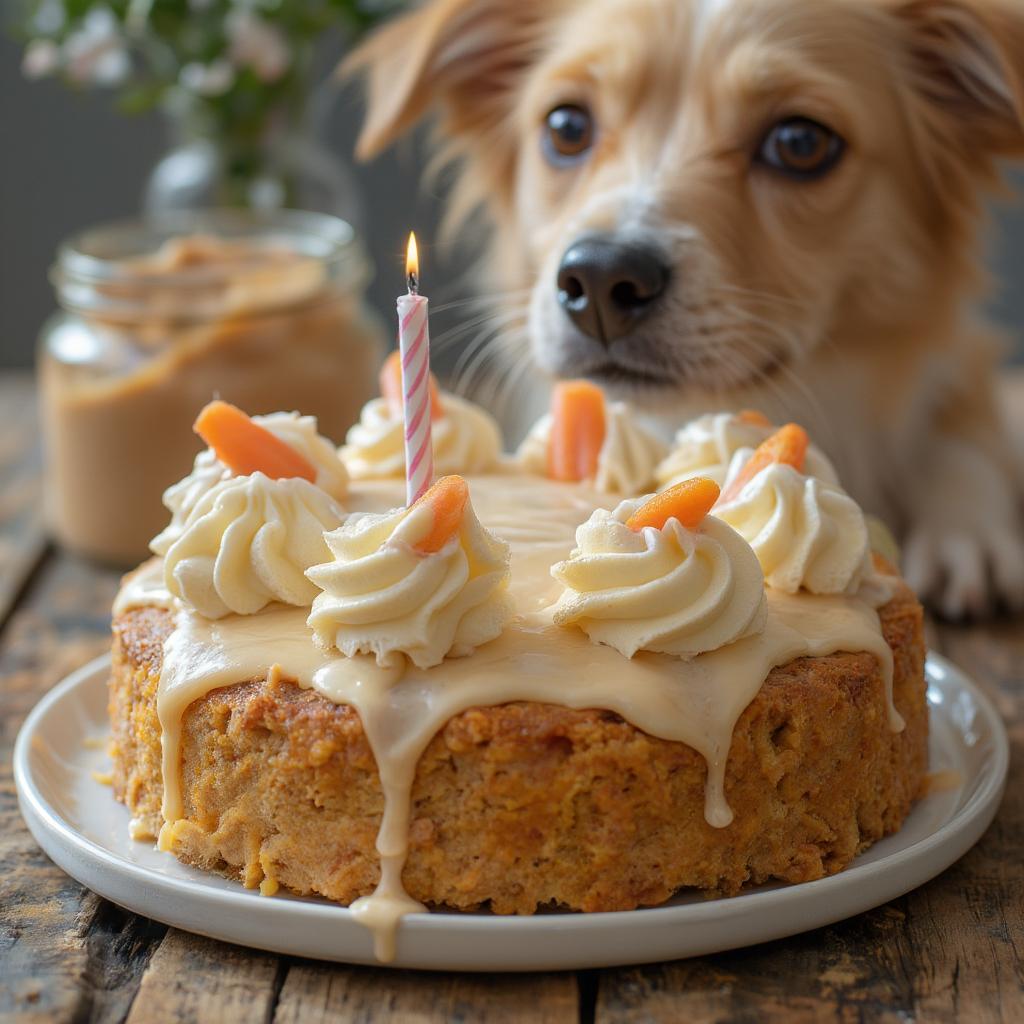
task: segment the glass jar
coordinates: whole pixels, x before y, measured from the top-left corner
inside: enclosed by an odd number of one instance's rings
[[[200,443],[190,428],[201,407],[216,395],[254,414],[290,409],[317,416],[321,432],[338,443],[375,389],[375,374],[385,347],[384,327],[363,301],[371,269],[364,249],[348,223],[326,215],[294,211],[263,212],[218,210],[184,213],[90,229],[61,247],[52,275],[60,310],[44,327],[39,354],[42,418],[46,455],[46,516],[55,539],[72,551],[117,565],[133,565],[146,556],[148,542],[166,523],[160,495],[167,486],[188,473]]]

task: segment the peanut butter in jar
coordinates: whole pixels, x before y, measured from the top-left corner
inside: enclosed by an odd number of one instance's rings
[[[39,361],[43,429],[46,452],[46,516],[54,537],[72,552],[126,567],[146,557],[148,541],[166,524],[161,492],[188,472],[200,444],[190,429],[198,411],[216,395],[254,414],[293,409],[318,417],[321,432],[339,443],[376,386],[375,374],[385,347],[383,326],[364,304],[363,291],[370,275],[367,257],[347,224],[329,216],[291,211],[265,213],[210,211],[139,223],[121,224],[86,232],[62,248],[52,275],[61,309],[44,330]]]

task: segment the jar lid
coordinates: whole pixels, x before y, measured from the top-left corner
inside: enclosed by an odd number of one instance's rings
[[[330,215],[294,210],[265,211],[209,209],[162,214],[141,220],[115,222],[90,228],[61,245],[51,276],[60,304],[66,309],[116,321],[154,319],[193,322],[228,316],[262,313],[314,300],[327,286],[353,292],[364,289],[372,274],[367,251],[349,223]]]

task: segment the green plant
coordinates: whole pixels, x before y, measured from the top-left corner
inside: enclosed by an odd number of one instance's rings
[[[35,0],[25,6],[20,26],[26,44],[22,70],[30,77],[59,76],[75,86],[99,85],[118,89],[122,109],[139,112],[161,104],[175,108],[186,106],[212,133],[244,140],[260,136],[275,113],[307,88],[314,43],[328,30],[340,29],[351,42],[401,5],[402,0],[68,0]]]

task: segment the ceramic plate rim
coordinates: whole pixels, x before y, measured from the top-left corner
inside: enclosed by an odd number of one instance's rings
[[[735,897],[681,905],[666,905],[619,912],[563,913],[517,916],[428,913],[410,915],[403,921],[403,929],[444,933],[451,929],[471,935],[501,933],[541,934],[612,927],[653,925],[684,915],[687,924],[700,924],[765,911],[793,901],[795,892],[821,899],[850,886],[851,879],[860,876],[863,880],[925,858],[928,853],[944,846],[955,853],[926,875],[869,905],[874,906],[896,897],[935,876],[963,855],[991,823],[1002,799],[1009,767],[1009,742],[1003,721],[989,699],[963,671],[942,655],[928,651],[928,671],[944,673],[969,692],[987,726],[992,748],[986,765],[975,777],[981,781],[942,825],[912,844],[867,864],[854,864],[837,874],[809,882],[742,893]],[[13,761],[15,783],[23,815],[35,839],[65,872],[77,878],[62,859],[54,856],[37,829],[50,840],[133,882],[172,896],[179,895],[241,909],[252,909],[253,891],[212,889],[197,894],[203,883],[162,874],[120,856],[77,831],[43,795],[33,775],[29,759],[32,739],[48,712],[78,688],[88,686],[100,672],[109,671],[110,655],[105,653],[74,671],[48,691],[30,711],[16,738]],[[351,918],[348,909],[315,899],[260,900],[263,913],[338,921],[338,914]],[[626,956],[607,963],[646,962]],[[103,896],[125,907],[125,901],[96,889]],[[253,942],[259,948],[286,950]],[[838,920],[851,915],[843,913],[830,919]],[[739,941],[726,949],[748,944]],[[821,919],[813,928],[830,922]],[[410,966],[401,959],[395,966]],[[973,833],[965,844],[964,833]]]

